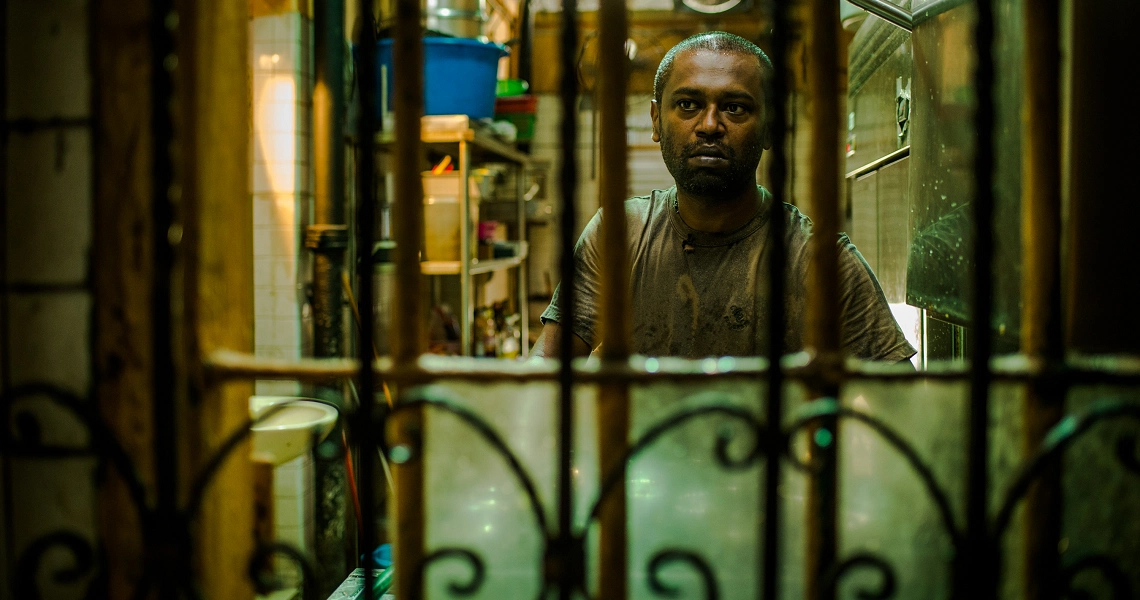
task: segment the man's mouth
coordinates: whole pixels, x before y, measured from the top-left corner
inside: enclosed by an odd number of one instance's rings
[[[689,158],[696,158],[703,157],[724,159],[728,158],[725,152],[719,148],[714,146],[708,146],[706,147],[698,147],[689,153]]]

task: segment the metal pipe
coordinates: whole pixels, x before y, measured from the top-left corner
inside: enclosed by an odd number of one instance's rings
[[[1060,0],[1041,0],[1022,5],[1024,48],[1024,80],[1022,136],[1022,280],[1021,351],[1025,355],[1056,366],[1063,361],[1060,278],[1060,240],[1062,224],[1061,184],[1060,73]],[[1033,599],[1055,598],[1060,588],[1060,557],[1056,549],[1061,536],[1062,504],[1061,469],[1059,460],[1048,467],[1026,495],[1024,531],[1025,562],[1024,581],[1026,597]],[[1031,457],[1039,450],[1047,434],[1061,419],[1067,388],[1047,377],[1029,384],[1023,412],[1026,430],[1022,447],[1022,456]]]
[[[808,85],[812,110],[810,173],[811,177],[811,216],[814,222],[810,246],[812,260],[808,311],[810,342],[824,364],[841,364],[838,247],[841,164],[839,129],[840,125],[839,86],[837,71],[839,56],[839,5],[832,0],[813,0],[810,4],[808,58]],[[832,434],[826,436],[812,435],[811,439],[831,440],[826,445],[812,443],[810,453],[818,457],[822,468],[809,479],[806,516],[808,520],[806,530],[807,557],[805,589],[809,598],[834,598],[834,589],[824,589],[825,575],[835,562],[837,549],[837,430],[836,420],[829,417],[814,427],[815,434],[822,430]],[[838,397],[838,385],[825,377],[813,382],[809,393],[813,398]]]
[[[574,376],[572,365],[574,335],[571,328],[575,311],[575,269],[573,251],[577,230],[576,221],[578,164],[577,160],[578,124],[577,120],[578,76],[575,61],[579,41],[578,0],[563,0],[559,50],[561,74],[560,93],[562,116],[560,131],[561,155],[560,191],[562,203],[560,221],[560,310],[563,328],[559,343],[559,375],[558,460],[557,489],[558,507],[557,530],[553,548],[548,548],[548,556],[547,585],[557,585],[559,600],[571,600],[582,579],[581,552],[577,551],[572,527],[573,497],[571,470],[574,424],[573,384]]]
[[[395,295],[393,360],[399,366],[413,367],[424,348],[423,285],[419,254],[423,244],[424,227],[423,212],[421,120],[424,110],[423,50],[420,0],[396,0],[393,41],[395,125],[394,176],[395,180],[394,219],[396,281],[400,283]],[[395,533],[396,597],[414,598],[421,582],[425,539],[423,448],[420,433],[423,416],[421,409],[405,412],[393,422],[390,434],[393,444],[402,444],[411,450],[410,459],[394,466],[395,490]],[[466,163],[468,156],[462,156],[460,185],[467,199]],[[468,229],[469,212],[462,215],[462,232]],[[460,257],[465,260],[468,251],[464,246]]]
[[[602,0],[599,6],[598,23],[599,80],[598,85],[599,157],[600,169],[598,188],[603,217],[601,225],[604,261],[601,276],[601,299],[602,361],[618,364],[628,361],[630,349],[630,316],[628,248],[625,207],[628,190],[628,167],[626,121],[628,61],[625,55],[625,44],[628,38],[628,17],[625,0]],[[626,500],[624,486],[619,486],[603,503],[600,514],[598,587],[601,598],[617,600],[626,598],[627,566]],[[602,477],[621,466],[627,451],[629,431],[629,387],[623,382],[616,382],[599,388],[597,419],[599,454],[599,470]]]
[[[344,0],[314,0],[314,87],[312,91],[313,173],[313,223],[306,235],[306,246],[313,251],[313,318],[314,357],[343,357],[342,321],[343,301],[341,278],[348,238],[345,216],[344,149]]]
[[[360,329],[357,340],[359,406],[351,418],[351,430],[354,439],[365,451],[357,453],[361,476],[358,489],[361,515],[359,548],[369,556],[376,542],[374,510],[375,506],[375,491],[373,483],[374,459],[371,449],[377,446],[373,423],[375,404],[375,377],[372,367],[374,339],[374,301],[372,251],[375,217],[376,191],[375,133],[378,122],[376,112],[376,43],[372,0],[360,0],[358,16],[361,21],[357,43],[357,62],[356,77],[358,84],[359,110],[357,135],[356,184],[356,234],[357,300],[360,311]],[[375,600],[372,592],[373,570],[364,568],[364,600]]]
[[[313,356],[338,358],[344,356],[343,317],[344,301],[342,279],[348,236],[345,214],[344,149],[344,0],[314,0],[314,86],[312,92],[313,170],[313,223],[306,232],[305,245],[312,253]],[[342,574],[350,570],[356,554],[355,545],[346,538],[349,529],[343,521],[347,512],[346,471],[343,461],[317,460],[314,465],[315,521],[314,552],[317,561],[326,567],[318,572],[320,581],[308,583],[321,594],[328,595],[340,584]],[[320,389],[316,394],[344,408],[343,390],[331,386]],[[322,445],[332,448],[340,444],[339,436],[334,435]]]
[[[774,426],[783,422],[782,390],[784,378],[781,363],[785,351],[784,344],[786,306],[782,300],[784,296],[787,248],[784,243],[786,229],[784,203],[787,186],[787,168],[786,143],[789,48],[791,40],[788,15],[790,0],[777,0],[773,3],[772,20],[772,57],[774,68],[771,90],[773,97],[768,100],[773,156],[769,172],[772,196],[767,249],[770,275],[768,297],[777,300],[769,302],[767,355],[768,359],[766,422]],[[782,521],[780,491],[783,457],[783,446],[772,439],[766,449],[767,465],[762,483],[764,517],[761,521],[762,561],[759,586],[763,600],[777,600],[780,596],[780,528]]]
[[[529,312],[527,303],[529,302],[528,279],[528,263],[522,262],[517,269],[517,295],[519,316],[526,315],[528,318],[520,318],[519,322],[520,342],[519,353],[522,358],[528,357],[530,345],[529,339]],[[524,195],[526,168],[522,162],[515,165],[516,175],[517,230],[517,237],[523,244],[527,244],[527,209]]]
[[[912,16],[910,12],[886,0],[847,0],[852,4],[861,8],[876,16],[901,28],[910,31],[913,29],[913,23]]]
[[[968,413],[967,493],[965,546],[956,566],[956,597],[984,599],[995,597],[997,584],[996,549],[991,546],[988,531],[989,471],[989,433],[988,429],[990,385],[993,379],[989,363],[992,353],[992,317],[994,234],[994,90],[994,9],[992,0],[977,0],[977,19],[974,41],[976,54],[974,84],[977,103],[974,126],[977,141],[974,159],[974,261],[971,338],[971,374]]]
[[[473,288],[471,278],[471,245],[472,233],[470,188],[468,183],[470,175],[470,149],[466,140],[460,140],[458,147],[459,158],[458,162],[460,205],[459,235],[460,239],[459,263],[460,305],[460,325],[461,355],[474,355],[472,343],[475,313]]]

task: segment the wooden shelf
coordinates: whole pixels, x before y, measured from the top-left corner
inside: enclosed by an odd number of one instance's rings
[[[457,115],[455,116],[424,116],[421,122],[421,141],[426,145],[445,144],[454,144],[464,141],[469,143],[474,149],[482,152],[483,156],[477,157],[474,162],[487,162],[488,155],[519,164],[528,165],[532,157],[499,140],[483,127],[477,126],[473,127],[466,116]],[[395,141],[393,132],[382,132],[376,135],[376,143],[383,147],[392,145]]]
[[[469,272],[472,275],[494,272],[517,267],[526,259],[525,255],[508,258],[473,260]],[[426,261],[421,263],[421,269],[424,274],[431,275],[459,275],[461,266],[460,261]]]

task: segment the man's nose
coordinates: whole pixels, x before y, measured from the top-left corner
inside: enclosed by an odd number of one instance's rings
[[[724,134],[723,124],[720,113],[715,106],[710,105],[702,112],[697,124],[696,133],[702,137],[718,137]]]

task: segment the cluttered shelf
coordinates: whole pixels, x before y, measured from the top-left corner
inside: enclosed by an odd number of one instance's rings
[[[427,145],[465,143],[470,143],[473,153],[473,162],[485,162],[497,158],[527,166],[531,160],[530,156],[518,150],[510,144],[499,139],[492,128],[478,121],[474,121],[465,115],[438,115],[421,117],[421,141]],[[395,141],[393,131],[384,131],[377,134],[375,140],[380,150],[390,150]]]

